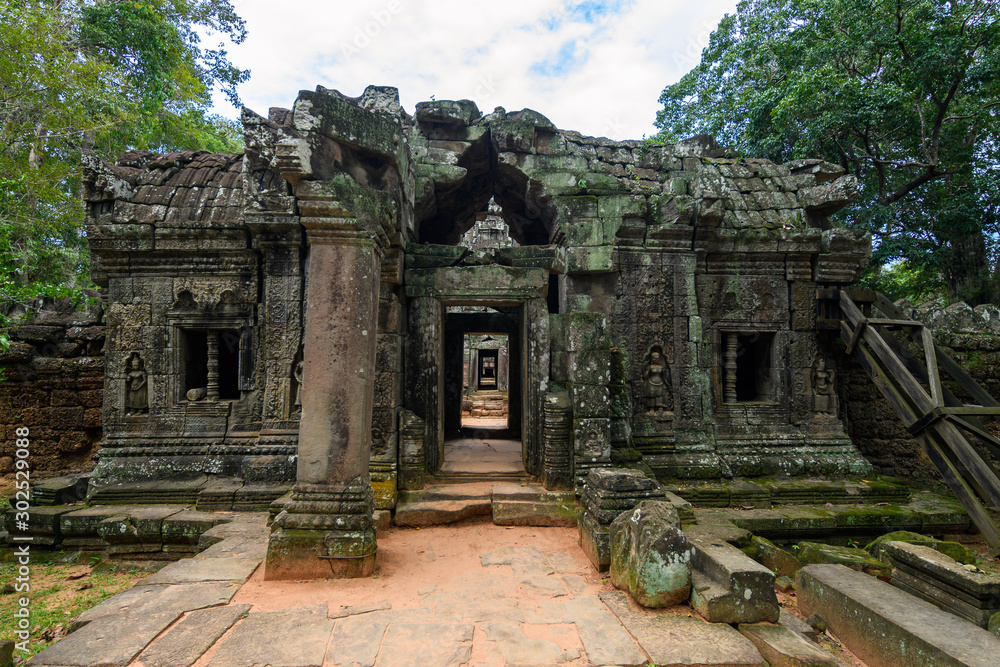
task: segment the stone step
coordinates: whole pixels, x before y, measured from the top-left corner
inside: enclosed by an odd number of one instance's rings
[[[537,485],[530,485],[510,483],[498,483],[493,486],[492,495],[492,511],[493,523],[499,525],[544,526],[575,526],[577,511],[575,494],[571,492],[562,492],[548,491]]]
[[[455,523],[474,516],[487,516],[491,514],[492,506],[490,499],[474,498],[462,500],[443,500],[409,503],[397,505],[395,520],[396,525],[420,527]]]
[[[690,480],[676,479],[664,481],[663,486],[698,507],[731,507],[752,506],[765,509],[772,505],[791,504],[801,505],[806,504],[827,505],[861,504],[872,505],[877,503],[906,504],[909,499],[909,487],[903,483],[842,479],[795,479],[781,480],[750,478],[736,478],[729,481],[694,482]]]
[[[400,490],[397,507],[420,502],[432,502],[450,500],[471,500],[476,499],[489,500],[493,490],[493,483],[480,481],[456,484],[448,483],[439,483],[435,481],[430,483],[421,490]]]
[[[395,514],[395,524],[407,526],[425,526],[452,523],[476,516],[491,516],[496,525],[574,526],[577,518],[574,493],[548,492],[540,486],[511,483],[494,484],[490,482],[477,481],[468,483],[432,485],[418,491],[401,491]]]
[[[799,611],[804,615],[816,613],[823,618],[829,629],[851,652],[872,667],[894,667],[898,665],[940,665],[978,667],[995,666],[1000,652],[1000,637],[872,577],[839,565],[808,565],[798,573],[796,591]]]
[[[691,563],[693,568],[691,601],[694,609],[711,623],[732,623],[777,622],[780,614],[780,607],[774,591],[775,574],[750,558],[733,545],[721,541],[692,538],[691,542],[694,552]]]

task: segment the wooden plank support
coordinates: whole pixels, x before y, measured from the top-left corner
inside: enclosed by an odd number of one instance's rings
[[[992,549],[1000,552],[1000,535],[988,514],[974,493],[958,471],[941,449],[932,439],[930,432],[925,430],[920,432],[917,438],[925,452],[940,472]],[[872,379],[873,382],[904,422],[913,419],[912,406],[904,397],[870,352],[862,347],[856,351],[856,358]]]
[[[941,370],[943,370],[958,382],[973,398],[978,404],[989,407],[999,407],[1000,403],[970,376],[965,369],[934,343],[935,359]],[[903,313],[882,294],[878,293],[876,303],[877,307],[885,314],[894,317],[902,318]],[[915,331],[910,333],[911,338],[916,342],[922,342],[917,340]]]
[[[986,462],[981,459],[960,428],[965,428],[976,435],[988,433],[974,418],[1000,414],[996,404],[980,406],[946,404],[959,402],[940,382],[939,367],[948,367],[928,331],[922,324],[908,320],[880,293],[875,298],[878,308],[892,319],[877,320],[866,317],[845,291],[840,291],[840,304],[845,320],[841,322],[841,333],[848,346],[848,352],[854,355],[913,436],[917,439],[974,521],[995,554],[1000,552],[1000,533],[977,497],[975,491],[1000,508],[1000,480]],[[898,342],[888,331],[888,327],[902,327],[913,340],[922,346],[927,366],[926,377],[922,369],[917,373],[928,381],[929,393],[910,370]],[[916,371],[916,359],[909,359]],[[990,435],[987,439],[1000,442]]]
[[[958,407],[949,407],[935,406],[932,410],[919,417],[911,424],[907,428],[911,435],[915,435],[940,419],[958,416],[975,416],[1000,415],[1000,408],[989,408],[968,406]],[[961,421],[960,426],[972,429],[972,425]]]

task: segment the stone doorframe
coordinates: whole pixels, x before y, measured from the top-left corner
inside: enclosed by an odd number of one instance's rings
[[[548,389],[549,377],[549,341],[547,295],[550,274],[546,269],[509,267],[492,264],[478,266],[410,269],[405,272],[406,295],[409,299],[409,337],[405,350],[406,386],[405,407],[425,421],[424,458],[428,472],[436,472],[443,463],[445,429],[444,425],[446,396],[444,386],[446,359],[444,346],[445,314],[448,306],[490,306],[519,307],[519,337],[520,341],[521,421],[522,454],[526,471],[533,475],[540,475],[542,466],[543,398]]]

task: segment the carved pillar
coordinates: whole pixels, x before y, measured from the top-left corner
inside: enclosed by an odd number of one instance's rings
[[[725,373],[724,382],[724,403],[735,403],[737,400],[736,379],[737,375],[737,358],[738,336],[736,333],[725,333],[724,368]]]
[[[374,573],[376,542],[372,522],[373,500],[369,469],[380,269],[385,237],[376,226],[351,216],[324,190],[322,182],[305,182],[296,190],[310,248],[304,342],[304,369],[296,480],[290,504],[275,520],[276,531],[270,536],[265,579],[361,577]]]
[[[219,389],[219,334],[209,331],[206,336],[207,354],[207,400],[212,401],[218,401],[220,396]]]

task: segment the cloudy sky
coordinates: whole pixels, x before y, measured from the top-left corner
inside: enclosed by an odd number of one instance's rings
[[[248,38],[242,45],[230,47],[230,58],[238,67],[251,69],[251,80],[240,89],[244,105],[264,115],[271,106],[290,107],[300,89],[312,89],[318,84],[357,97],[368,84],[397,86],[402,104],[411,113],[419,100],[471,98],[486,113],[501,105],[510,112],[529,107],[549,117],[558,127],[616,139],[638,138],[655,133],[653,125],[661,90],[696,65],[711,32],[724,14],[734,12],[736,0],[501,0],[487,3],[470,0],[254,0],[232,0],[237,11],[247,22]],[[215,110],[233,118],[236,112],[222,101]],[[204,45],[215,46],[209,37]]]

